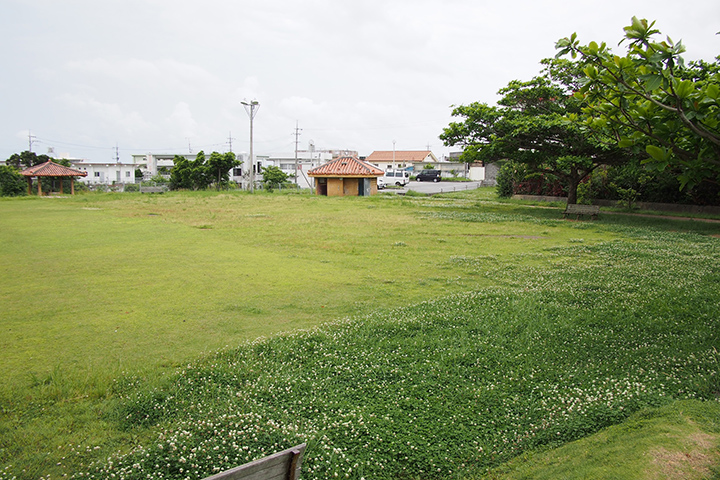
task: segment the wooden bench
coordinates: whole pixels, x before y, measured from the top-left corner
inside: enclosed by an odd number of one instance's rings
[[[575,215],[578,221],[582,215],[589,215],[593,219],[597,219],[599,212],[599,206],[595,205],[573,204],[568,204],[563,214],[565,219],[570,215]]]
[[[168,190],[166,186],[141,186],[139,187],[140,193],[163,193],[167,191]]]
[[[280,452],[254,461],[226,471],[207,478],[204,480],[300,480],[301,464],[303,455],[306,448],[306,444],[302,444]]]

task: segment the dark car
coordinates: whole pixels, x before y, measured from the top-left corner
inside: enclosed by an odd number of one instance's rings
[[[438,182],[441,178],[441,174],[440,170],[424,169],[416,176],[416,181],[429,181]]]

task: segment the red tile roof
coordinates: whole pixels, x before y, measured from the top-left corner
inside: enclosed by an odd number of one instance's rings
[[[308,171],[308,176],[321,177],[378,177],[384,175],[384,171],[372,165],[353,156],[340,157],[332,161]]]
[[[22,171],[21,174],[28,177],[53,177],[76,176],[87,176],[87,172],[77,170],[57,164],[51,161],[49,161],[44,163],[32,166]]]
[[[425,151],[374,151],[370,156],[366,157],[366,161],[371,162],[393,162],[393,155],[396,162],[421,162],[426,160],[428,156],[433,154],[429,149]]]

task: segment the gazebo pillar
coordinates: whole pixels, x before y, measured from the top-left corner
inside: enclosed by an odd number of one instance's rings
[[[42,196],[41,178],[39,176],[37,177],[38,183],[38,196]]]
[[[27,191],[29,197],[32,193],[31,191],[32,187],[32,177],[27,177],[27,182],[28,186]]]

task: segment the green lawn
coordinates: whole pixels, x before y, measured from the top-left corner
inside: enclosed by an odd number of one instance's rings
[[[456,202],[434,199],[340,199],[288,196],[183,193],[152,196],[130,195],[91,195],[66,198],[4,200],[0,212],[0,240],[4,246],[0,255],[0,294],[3,299],[3,355],[0,361],[4,384],[27,386],[27,382],[43,382],[51,373],[92,381],[98,376],[146,367],[173,366],[204,351],[209,351],[247,339],[384,308],[391,308],[492,283],[491,279],[459,274],[448,267],[448,260],[482,252],[486,255],[502,256],[512,252],[539,252],[550,246],[565,244],[581,234],[587,242],[610,238],[613,234],[557,221],[506,221],[483,224],[456,221],[476,210],[474,199]]]
[[[718,265],[718,225],[606,215],[598,222],[562,221],[560,211],[497,201],[489,190],[432,197],[319,198],[311,196],[200,192],[196,193],[83,195],[72,198],[25,198],[0,201],[0,262],[2,409],[0,424],[0,478],[54,478],[88,469],[87,464],[117,451],[129,452],[161,435],[167,438],[183,424],[197,422],[190,404],[204,405],[210,395],[213,411],[259,419],[253,423],[267,437],[256,445],[244,438],[249,454],[258,454],[294,439],[310,441],[307,468],[319,478],[329,473],[347,473],[328,441],[344,414],[373,415],[367,435],[387,440],[389,420],[379,420],[385,410],[394,422],[427,401],[401,393],[399,381],[420,381],[442,399],[421,412],[428,438],[441,434],[429,426],[451,408],[459,412],[496,378],[511,397],[525,398],[525,390],[515,391],[511,371],[549,377],[536,388],[572,389],[560,371],[593,360],[580,355],[600,337],[602,346],[635,352],[621,357],[630,365],[657,362],[658,372],[675,372],[663,359],[691,354],[689,382],[657,384],[659,376],[641,377],[653,394],[621,405],[626,412],[674,398],[710,398],[718,380],[703,370],[718,360],[708,353],[708,345],[717,345]],[[328,418],[305,414],[300,426],[291,424],[287,405],[268,401],[280,381],[299,385],[308,372],[333,372],[342,367],[323,363],[318,351],[340,352],[356,344],[342,356],[359,360],[374,351],[378,356],[347,368],[367,369],[367,395],[340,397],[331,375],[316,375],[304,395],[285,399],[308,406],[325,402]],[[479,424],[465,422],[458,444],[428,455],[442,471],[430,474],[424,465],[422,478],[456,478],[460,471],[480,471],[546,441],[531,440],[488,458],[472,450],[472,442],[495,442]],[[625,413],[569,427],[563,423],[561,441],[576,438],[624,418]],[[198,393],[182,372],[191,364],[204,371],[209,363],[222,379],[201,381],[208,391]],[[585,350],[563,348],[556,353],[560,366],[541,371],[524,370],[530,362],[546,363],[547,352],[581,337]],[[582,381],[626,381],[629,372],[613,363],[617,371],[586,369]],[[449,401],[440,392],[453,390],[442,380],[423,380],[425,360],[465,392]],[[254,339],[344,319],[354,319],[315,333],[261,340]],[[419,465],[404,461],[398,442],[380,461],[395,475],[404,475],[396,466]],[[403,322],[423,321],[432,317],[431,336],[413,334],[411,343],[404,339]],[[461,350],[469,368],[484,359],[486,372],[469,382],[475,370],[448,372]],[[333,336],[350,325],[373,325],[334,344]],[[257,363],[258,347],[280,352],[277,363]],[[371,367],[381,357],[390,365],[407,362],[407,367],[395,373]],[[526,428],[498,405],[505,428]],[[646,351],[639,338],[674,338]],[[444,337],[453,356],[436,358]],[[388,396],[369,403],[374,388],[384,389]],[[370,479],[381,477],[358,456]],[[286,369],[290,361],[309,364],[296,371]],[[237,394],[237,385],[245,385],[253,398]],[[356,385],[364,379],[350,376],[342,385]],[[278,431],[267,426],[272,418],[283,425]],[[478,349],[481,344],[494,352],[491,359]],[[404,423],[391,432],[412,431]],[[245,356],[250,368],[235,363]],[[337,472],[321,464],[330,460]],[[389,377],[378,387],[378,375]],[[471,407],[464,415],[479,415]],[[522,408],[539,408],[531,401]],[[547,345],[537,339],[555,338]],[[224,349],[218,360],[212,352]]]
[[[607,479],[644,480],[665,478],[688,480],[718,478],[720,472],[720,402],[679,401],[661,408],[642,410],[620,425],[612,426],[597,434],[548,451],[527,453],[488,473],[483,478],[487,480],[524,480],[589,479],[603,480]]]

